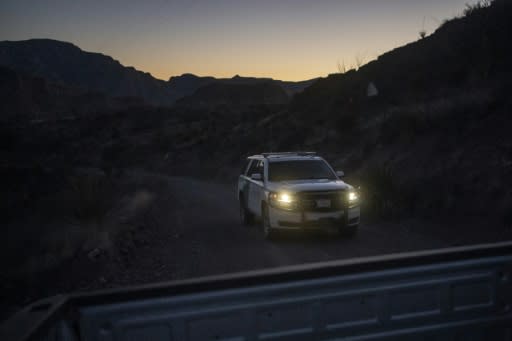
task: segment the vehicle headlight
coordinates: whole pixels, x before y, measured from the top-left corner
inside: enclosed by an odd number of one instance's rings
[[[281,193],[280,195],[279,193],[277,200],[280,202],[285,203],[287,204],[292,202],[293,201],[291,196],[287,193]]]
[[[349,191],[347,196],[349,205],[353,205],[358,203],[359,201],[359,196],[357,192],[353,191]]]
[[[284,192],[279,192],[281,193],[270,193],[269,198],[270,205],[281,208],[288,209],[292,209],[295,205],[296,200],[292,194]]]

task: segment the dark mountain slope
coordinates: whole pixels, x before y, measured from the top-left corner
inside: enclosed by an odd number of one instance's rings
[[[140,107],[145,104],[138,98],[119,97],[113,98],[99,92],[89,91],[79,88],[68,87],[48,81],[43,78],[28,75],[0,66],[0,118],[0,122],[20,122],[30,120],[44,121],[58,119],[71,119],[86,115],[92,116],[135,107]]]
[[[425,38],[388,52],[356,71],[350,71],[344,74],[335,74],[318,81],[295,98],[293,109],[300,111],[311,111],[329,113],[339,113],[351,103],[363,101],[366,97],[368,84],[373,81],[379,91],[379,102],[394,103],[412,102],[439,94],[444,89],[473,86],[510,76],[511,69],[512,47],[510,43],[512,28],[512,3],[505,0],[497,0],[489,7],[478,8],[465,16],[445,22],[435,33]]]
[[[85,91],[99,92],[111,97],[139,97],[149,104],[168,106],[174,104],[177,99],[190,95],[200,88],[211,83],[250,84],[264,82],[274,82],[285,90],[287,94],[291,96],[313,83],[316,79],[299,82],[276,81],[266,78],[234,77],[230,79],[217,79],[213,77],[200,77],[190,74],[170,78],[168,82],[156,79],[149,74],[121,64],[112,58],[103,54],[87,52],[70,43],[47,39],[32,39],[24,41],[6,41],[0,42],[0,65],[31,76],[42,78],[54,83],[69,87],[81,88]]]
[[[283,88],[273,81],[259,81],[250,83],[240,82],[213,82],[196,90],[192,95],[183,98],[177,101],[177,105],[183,106],[208,107],[221,105],[240,106],[245,106],[263,104],[286,104],[290,99]]]
[[[179,93],[180,97],[191,95],[193,93],[199,88],[206,85],[211,83],[217,80],[216,78],[212,77],[200,77],[193,74],[188,73],[180,76],[174,76],[169,79],[168,83],[169,87],[173,88],[177,92]]]
[[[231,78],[202,77],[191,74],[184,74],[180,76],[171,77],[168,82],[172,89],[180,94],[180,97],[191,95],[197,90],[205,86],[213,83],[235,85],[250,85],[273,82],[284,90],[289,97],[301,92],[306,88],[315,82],[319,78],[296,82],[276,80],[269,78],[244,77],[237,75]]]
[[[178,95],[169,88],[166,82],[153,78],[150,74],[139,71],[131,67],[125,67],[111,57],[98,53],[86,52],[70,43],[46,39],[34,39],[23,41],[8,41],[0,42],[0,65],[31,75],[44,78],[52,82],[59,83],[69,86],[82,88],[89,91],[102,92],[109,96],[126,96],[143,98],[148,103],[159,105],[167,105],[172,104]]]

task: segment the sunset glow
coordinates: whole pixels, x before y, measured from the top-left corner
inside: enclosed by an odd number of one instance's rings
[[[380,1],[374,0],[345,1],[323,0],[319,1],[287,0],[238,1],[230,0],[211,1],[133,0],[82,1],[56,0],[29,1],[25,0],[3,0],[0,5],[0,40],[21,40],[33,38],[48,38],[71,42],[84,50],[109,55],[126,65],[148,72],[159,79],[167,79],[171,76],[189,73],[219,77],[231,77],[237,74],[245,76],[268,77],[285,80],[304,80],[337,72],[338,61],[349,67],[355,64],[357,56],[366,62],[389,50],[419,38],[419,31],[424,28],[428,34],[432,33],[443,20],[460,14],[468,0],[443,0],[421,1],[397,0]]]

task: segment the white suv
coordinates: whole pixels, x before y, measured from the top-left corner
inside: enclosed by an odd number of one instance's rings
[[[265,153],[248,157],[241,171],[238,182],[238,192],[241,219],[244,224],[251,224],[255,217],[261,221],[264,235],[268,239],[276,230],[298,230],[330,228],[334,227],[343,233],[355,234],[359,225],[360,217],[359,197],[357,192],[351,185],[347,184],[340,179],[344,174],[340,171],[336,172],[324,159],[312,152],[287,152],[285,153]]]

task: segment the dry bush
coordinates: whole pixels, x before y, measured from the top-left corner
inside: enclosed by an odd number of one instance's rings
[[[82,223],[94,223],[99,224],[103,222],[113,206],[113,187],[111,182],[106,176],[97,174],[86,174],[84,175],[76,175],[69,178],[70,194],[70,201],[73,218]]]
[[[403,210],[403,196],[393,171],[390,167],[382,165],[373,165],[363,171],[360,177],[362,186],[361,192],[364,199],[363,202],[368,215],[375,218],[388,218],[396,215]]]
[[[173,148],[176,142],[177,138],[177,134],[167,131],[166,131],[165,127],[161,127],[156,130],[153,134],[151,144],[159,151],[166,152]]]
[[[334,126],[338,132],[345,134],[350,133],[354,133],[360,121],[358,113],[354,111],[348,110],[337,115],[334,122]]]
[[[476,90],[470,93],[433,100],[412,105],[388,109],[382,117],[380,121],[379,134],[381,141],[386,144],[398,142],[405,143],[411,143],[418,137],[427,134],[444,134],[455,135],[482,119],[492,111],[492,106],[495,100],[488,91],[480,91]]]
[[[338,61],[337,64],[337,69],[339,74],[344,74],[348,72],[349,71],[354,70],[357,68],[353,65],[346,65],[344,60],[340,61],[342,62]]]
[[[485,8],[487,8],[491,6],[493,2],[493,0],[481,0],[474,4],[466,4],[466,6],[464,10],[463,11],[463,15],[465,16],[469,16]]]
[[[418,112],[412,112],[405,110],[400,110],[395,112],[392,112],[382,121],[380,129],[380,139],[385,143],[392,143],[398,141],[407,143],[412,141],[416,136],[428,129],[428,118],[424,115]]]

